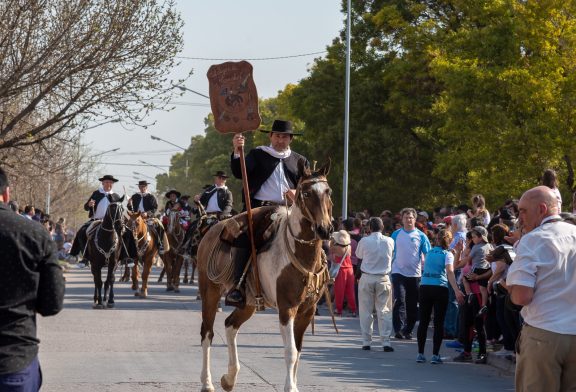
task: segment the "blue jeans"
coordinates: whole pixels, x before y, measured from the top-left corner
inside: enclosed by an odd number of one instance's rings
[[[418,317],[418,301],[420,277],[407,277],[397,273],[391,274],[393,291],[393,328],[395,333],[407,334],[411,334],[413,330]]]
[[[448,285],[449,294],[448,305],[444,324],[444,328],[445,334],[450,335],[456,337],[458,330],[458,318],[459,306],[455,296],[454,290],[452,289],[451,285]],[[460,270],[455,271],[455,275],[456,281],[460,274]]]
[[[42,384],[42,375],[38,359],[36,356],[33,361],[23,370],[13,373],[0,375],[0,392],[35,392],[39,391]]]

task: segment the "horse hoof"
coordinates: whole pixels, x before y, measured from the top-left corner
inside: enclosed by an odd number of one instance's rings
[[[113,308],[115,307],[115,303],[107,303],[106,306],[108,308]]]
[[[174,292],[176,293],[180,293],[180,289],[178,288],[174,288]]]
[[[233,390],[234,386],[234,384],[232,384],[228,383],[226,379],[226,375],[223,375],[221,378],[221,385],[224,390],[228,392]]]
[[[92,308],[95,309],[104,309],[104,306],[105,305],[96,303],[92,305]]]
[[[201,300],[201,296],[199,295],[197,295],[196,300]]]
[[[190,281],[188,279],[184,279],[183,282],[185,284],[186,284]]]
[[[167,286],[166,291],[171,292],[169,291],[174,291],[174,288],[172,287],[168,287]]]
[[[215,390],[213,386],[208,386],[210,387],[203,387],[201,390],[201,392],[214,392]]]

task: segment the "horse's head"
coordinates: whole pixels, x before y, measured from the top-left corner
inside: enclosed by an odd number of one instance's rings
[[[135,234],[140,231],[144,230],[146,225],[143,217],[142,216],[142,212],[138,211],[136,212],[126,211],[128,218],[127,225],[129,229],[133,231],[134,235]]]
[[[312,225],[314,231],[319,238],[327,240],[333,231],[332,220],[332,210],[333,204],[331,198],[332,191],[326,178],[330,168],[330,160],[317,171],[311,171],[309,167],[306,167],[304,159],[298,162],[298,168],[301,178],[296,190],[296,197],[295,204],[301,210],[303,215]]]
[[[111,201],[107,209],[106,215],[102,224],[107,226],[110,225],[119,233],[122,231],[123,219],[123,207],[121,203],[124,199],[124,195],[122,198],[117,201]],[[107,199],[112,200],[109,194]]]

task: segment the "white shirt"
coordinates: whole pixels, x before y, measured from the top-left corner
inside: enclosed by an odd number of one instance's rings
[[[144,198],[144,196],[148,193],[140,193],[141,199],[138,207],[138,211],[145,212],[146,212],[144,208],[143,202]]]
[[[216,189],[210,198],[208,202],[206,207],[206,211],[207,213],[220,212],[222,211],[218,204],[218,199],[217,197],[218,193],[218,189],[225,189],[226,191],[227,187],[225,186],[220,186],[215,185]]]
[[[507,285],[519,285],[534,288],[534,293],[531,303],[523,307],[521,313],[526,323],[534,327],[561,334],[576,335],[576,226],[563,222],[544,223],[549,220],[560,216],[552,216],[544,219],[541,225],[522,237],[516,247],[516,257],[509,269],[507,279]]]
[[[389,237],[384,236],[381,232],[375,232],[377,233],[372,233],[368,236],[361,239],[358,243],[355,254],[356,254],[357,258],[362,259],[361,270],[363,273],[374,274],[390,274],[392,257],[394,246],[394,241]]]
[[[397,273],[407,277],[421,277],[421,269],[424,257],[431,248],[430,242],[424,233],[417,229],[407,231],[403,228],[394,232],[391,237],[395,240],[394,257],[392,267],[392,274]]]
[[[103,219],[105,216],[108,207],[110,203],[107,197],[106,196],[108,194],[112,194],[113,192],[114,191],[106,192],[100,186],[99,191],[105,195],[102,199],[98,202],[96,210],[92,218],[95,219]]]
[[[259,190],[254,197],[255,199],[263,201],[271,201],[279,203],[284,203],[284,193],[290,189],[289,184],[284,172],[283,163],[282,158],[268,179],[264,182]]]

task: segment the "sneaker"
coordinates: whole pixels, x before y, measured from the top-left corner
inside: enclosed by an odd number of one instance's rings
[[[442,358],[438,355],[433,355],[430,361],[431,364],[443,364],[443,362]]]
[[[514,352],[510,350],[505,350],[507,349],[503,348],[498,351],[494,352],[493,354],[497,356],[505,356],[509,355],[514,354]]]
[[[453,361],[456,362],[472,362],[472,357],[470,353],[462,352],[457,356],[453,358]]]
[[[371,346],[369,345],[364,345],[363,347],[362,345],[362,350],[369,351],[371,350]]]
[[[399,339],[404,339],[403,335],[401,333],[397,332],[396,334],[395,332],[394,338]]]
[[[460,349],[464,347],[462,343],[461,344],[458,340],[454,340],[450,342],[448,342],[444,345],[448,348],[451,348]]]
[[[477,364],[486,364],[487,362],[487,355],[485,354],[479,354],[477,358],[474,362]]]
[[[417,363],[425,363],[426,361],[426,359],[424,355],[422,354],[418,354],[416,360]]]
[[[383,346],[383,351],[386,352],[394,352],[394,348],[390,346]]]

